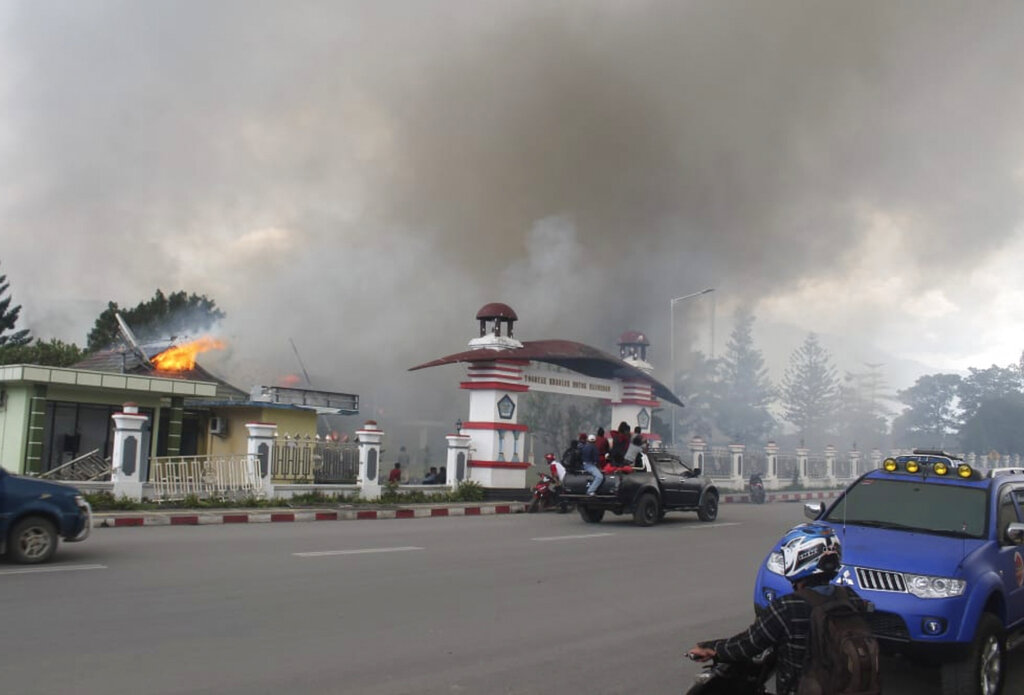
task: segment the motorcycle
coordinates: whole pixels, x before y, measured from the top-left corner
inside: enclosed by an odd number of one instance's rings
[[[766,492],[762,480],[758,477],[752,477],[749,484],[750,496],[750,501],[755,504],[764,504],[766,497]]]
[[[570,509],[569,503],[561,498],[561,484],[550,475],[543,473],[538,473],[539,479],[532,489],[532,499],[527,509],[527,513],[534,513],[556,507],[560,513],[567,513]]]
[[[724,662],[713,658],[706,663],[703,671],[696,675],[693,684],[685,695],[770,695],[766,689],[766,685],[774,670],[775,660],[773,651],[769,650],[750,661],[738,662]],[[688,653],[688,658],[693,659]]]

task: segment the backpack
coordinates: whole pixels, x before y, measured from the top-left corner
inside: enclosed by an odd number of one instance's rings
[[[582,449],[575,440],[562,455],[562,462],[567,471],[575,472],[579,472],[583,470],[582,453]]]
[[[853,604],[848,587],[836,586],[832,595],[824,595],[808,588],[799,590],[797,594],[811,605],[807,655],[797,691],[798,695],[877,695],[881,692],[879,672],[879,654],[878,645],[864,616],[864,611]]]

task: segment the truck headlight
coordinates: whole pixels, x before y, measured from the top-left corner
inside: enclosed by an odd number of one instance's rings
[[[938,598],[949,598],[959,596],[963,593],[966,587],[966,581],[960,579],[904,573],[908,591],[919,598],[931,599]]]
[[[773,573],[784,576],[784,560],[782,552],[771,552],[766,561],[766,568]]]

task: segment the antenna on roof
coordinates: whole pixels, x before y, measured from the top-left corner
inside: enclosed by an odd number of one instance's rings
[[[305,378],[307,385],[312,386],[312,383],[310,379],[307,371],[295,344],[293,340],[289,337],[289,341],[295,353],[297,360]]]
[[[140,346],[136,338],[126,322],[120,314],[115,312],[115,318],[118,324],[120,335],[127,345],[145,366],[152,368],[153,366]]]

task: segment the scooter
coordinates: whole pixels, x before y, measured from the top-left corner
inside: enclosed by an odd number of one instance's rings
[[[775,662],[774,652],[768,650],[751,661],[739,662],[724,662],[713,658],[706,663],[704,670],[695,677],[694,683],[685,695],[770,695],[766,689],[766,684],[774,670]],[[687,658],[694,659],[688,653]]]
[[[559,513],[565,513],[569,511],[570,507],[569,503],[561,498],[560,491],[560,484],[551,476],[545,473],[538,473],[539,479],[532,489],[532,498],[527,510],[528,514],[546,510],[557,505]]]

